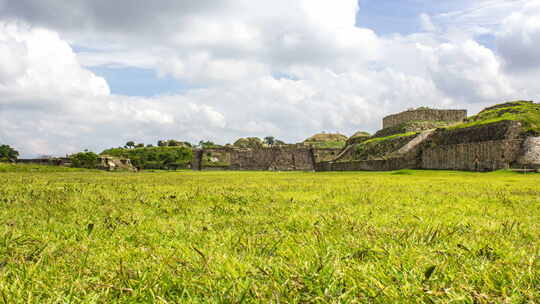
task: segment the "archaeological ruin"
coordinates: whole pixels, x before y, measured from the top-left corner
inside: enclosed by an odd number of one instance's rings
[[[383,119],[383,129],[371,136],[364,132],[359,132],[349,139],[343,148],[321,149],[299,145],[290,145],[283,147],[270,147],[255,149],[222,148],[195,150],[192,166],[194,170],[263,170],[286,171],[300,170],[307,171],[384,171],[404,169],[415,169],[489,171],[514,168],[519,169],[540,170],[540,105],[532,102],[518,101],[495,106],[486,109],[475,116],[467,118],[467,110],[437,110],[423,107],[388,116]]]
[[[540,105],[531,101],[516,101],[496,105],[485,109],[476,115],[467,118],[467,110],[443,110],[420,107],[384,117],[382,123],[383,128],[374,134],[360,131],[348,138],[341,134],[319,133],[298,144],[268,144],[257,138],[240,139],[234,145],[216,146],[201,149],[184,146],[183,163],[171,163],[163,167],[167,170],[181,169],[207,170],[309,171],[386,171],[407,169],[490,171],[502,169],[533,170],[540,170]],[[108,156],[111,150],[104,151],[98,160],[97,169],[107,170],[137,171],[127,155]],[[20,160],[17,162],[62,166],[70,166],[70,158]],[[164,157],[153,155],[154,159]]]

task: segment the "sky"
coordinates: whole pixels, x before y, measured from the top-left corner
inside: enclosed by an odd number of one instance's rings
[[[132,141],[154,145],[160,139],[174,139],[194,142],[209,140],[221,144],[234,142],[237,138],[273,136],[287,142],[299,142],[318,132],[339,132],[349,136],[358,131],[374,132],[381,128],[382,118],[386,115],[421,106],[467,109],[471,115],[490,105],[510,100],[540,100],[540,4],[540,0],[273,0],[165,0],[157,1],[135,0],[0,0],[0,144],[9,144],[26,157],[45,155],[63,155],[87,149],[97,152]]]

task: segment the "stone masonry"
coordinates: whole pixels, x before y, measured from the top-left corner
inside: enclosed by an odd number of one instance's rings
[[[404,123],[414,121],[442,121],[446,122],[451,123],[461,122],[466,119],[467,115],[467,110],[449,110],[427,109],[417,109],[413,110],[410,110],[400,113],[388,116],[383,119],[383,129],[395,126]]]

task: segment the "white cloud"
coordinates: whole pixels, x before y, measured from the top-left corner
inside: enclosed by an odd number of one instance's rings
[[[0,29],[0,60],[0,141],[13,144],[25,154],[60,154],[64,152],[74,152],[84,147],[101,149],[136,136],[150,138],[155,131],[171,135],[182,130],[174,130],[178,126],[187,128],[196,127],[221,128],[225,126],[225,118],[211,107],[203,104],[195,104],[180,96],[172,97],[141,98],[111,95],[106,81],[80,66],[70,46],[54,32],[15,23],[1,23]]]
[[[97,96],[109,94],[109,88],[106,81],[81,68],[74,53],[66,42],[60,39],[57,33],[43,29],[30,29],[26,26],[16,23],[10,23],[0,22],[0,61],[0,92],[8,90],[23,95],[31,92],[38,95],[61,95],[69,93],[86,94]]]
[[[536,69],[540,67],[540,0],[534,0],[529,2],[520,10],[513,13],[503,20],[503,30],[497,34],[497,44],[498,48],[505,60],[507,69],[514,71]]]
[[[437,30],[437,28],[431,19],[430,15],[423,13],[420,16],[420,20],[422,29],[428,32],[433,32]]]
[[[131,140],[154,142],[159,139],[174,138],[196,142],[206,138],[220,143],[231,142],[237,137],[272,135],[288,141],[299,141],[319,131],[352,133],[359,130],[375,131],[380,128],[382,115],[424,105],[436,107],[477,107],[526,94],[539,96],[540,86],[507,72],[504,68],[519,62],[514,53],[505,51],[501,45],[512,45],[515,52],[529,52],[537,44],[535,0],[523,7],[523,1],[476,1],[468,9],[437,16],[421,15],[424,33],[378,37],[373,30],[354,26],[358,2],[354,0],[253,1],[247,0],[224,1],[216,6],[212,0],[193,4],[189,1],[140,2],[140,7],[129,7],[121,21],[116,16],[126,1],[90,1],[74,0],[59,7],[52,1],[20,1],[7,3],[7,19],[22,21],[0,23],[0,141],[12,144],[27,154],[56,154],[89,148],[99,150]],[[199,88],[187,89],[184,94],[143,98],[111,94],[107,82],[85,68],[92,66],[151,68],[163,76],[168,75]],[[474,40],[478,33],[498,34],[502,60],[496,52],[481,45]],[[505,31],[495,24],[493,16],[503,19],[514,11],[527,21],[520,26],[512,15],[505,20]],[[55,21],[40,8],[49,4],[63,12]],[[69,44],[91,48],[76,55]],[[465,26],[455,28],[456,20]]]
[[[431,56],[433,61],[429,68],[431,76],[437,87],[447,94],[448,96],[452,96],[462,101],[477,102],[487,102],[505,99],[511,97],[514,92],[507,79],[501,70],[501,65],[493,52],[472,40],[468,40],[460,44],[445,43],[431,50],[426,56]]]

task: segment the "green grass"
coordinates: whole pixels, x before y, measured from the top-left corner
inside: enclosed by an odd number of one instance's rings
[[[4,163],[0,162],[0,173],[11,172],[33,172],[37,173],[41,172],[41,173],[64,172],[84,172],[88,171],[93,172],[101,172],[93,169],[92,171],[86,169],[65,167],[59,166],[54,166],[31,164],[20,164]]]
[[[370,139],[361,143],[361,145],[365,145],[373,143],[381,142],[397,138],[404,137],[412,136],[418,134],[418,132],[409,132],[405,133],[402,133],[388,136],[384,137],[378,137]]]
[[[389,173],[358,173],[184,172],[157,173],[57,172],[44,173],[26,172],[0,173],[0,302],[13,303],[367,303],[534,303],[540,302],[540,174],[446,172],[403,170]]]
[[[534,135],[540,134],[540,104],[524,101],[516,101],[503,104],[487,109],[472,117],[468,118],[468,122],[448,127],[449,130],[456,129],[465,128],[488,124],[505,121],[518,121],[522,123],[524,133]]]
[[[328,149],[333,148],[337,149],[345,147],[346,143],[345,141],[329,141],[325,142],[309,142],[308,144],[313,147],[315,148],[324,149]]]

